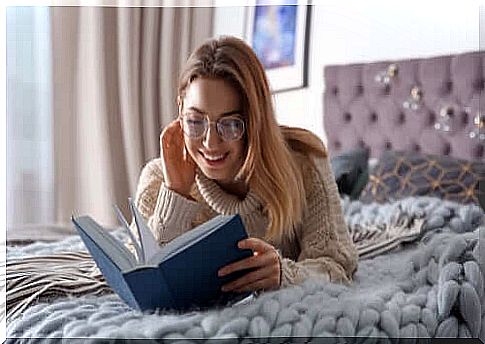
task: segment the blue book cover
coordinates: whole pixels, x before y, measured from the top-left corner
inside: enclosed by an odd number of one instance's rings
[[[252,251],[239,249],[236,243],[248,237],[247,233],[239,215],[226,216],[220,215],[178,237],[162,247],[159,246],[139,212],[130,199],[130,206],[139,239],[134,236],[120,211],[116,208],[117,214],[122,225],[129,233],[135,249],[135,255],[105,229],[89,216],[72,217],[72,222],[110,287],[131,307],[142,311],[160,309],[182,310],[202,309],[234,302],[250,295],[250,293],[229,293],[221,291],[222,285],[243,275],[244,271],[236,272],[230,275],[222,277],[217,276],[217,271],[225,265],[252,256]]]

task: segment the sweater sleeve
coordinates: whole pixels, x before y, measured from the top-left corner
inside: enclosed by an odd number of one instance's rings
[[[201,208],[200,204],[194,201],[188,199],[169,189],[164,185],[162,172],[161,159],[159,158],[149,161],[142,170],[138,183],[135,199],[135,205],[145,220],[160,245],[164,245],[185,232],[191,229],[192,222]],[[130,227],[134,230],[134,224]]]
[[[357,266],[357,251],[350,238],[344,218],[337,187],[327,158],[314,159],[314,167],[303,172],[306,180],[305,188],[307,192],[306,198],[307,202],[306,209],[301,226],[297,232],[297,240],[299,241],[300,251],[297,261],[286,258],[281,259],[282,273],[281,285],[284,287],[289,285],[302,283],[305,279],[312,277],[325,278],[333,282],[350,283]]]

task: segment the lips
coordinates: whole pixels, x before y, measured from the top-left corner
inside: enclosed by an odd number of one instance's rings
[[[215,166],[220,165],[224,163],[229,153],[215,153],[217,154],[211,153],[212,154],[200,152],[206,163],[211,166]]]
[[[222,160],[225,156],[225,154],[220,154],[222,155],[212,156],[204,155],[204,157],[208,160],[213,161]]]

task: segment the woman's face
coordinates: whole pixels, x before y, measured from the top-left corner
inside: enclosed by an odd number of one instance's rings
[[[234,179],[242,166],[245,156],[245,144],[244,136],[236,140],[225,140],[221,137],[216,128],[216,121],[225,118],[225,127],[236,132],[240,129],[236,126],[227,126],[227,118],[241,118],[241,99],[235,88],[228,82],[223,79],[197,78],[187,87],[181,111],[185,133],[184,139],[187,150],[199,168],[208,178],[216,180],[220,185],[229,185],[234,183]],[[199,138],[192,138],[187,135],[187,128],[195,119],[199,122],[206,117],[210,122],[204,135]]]

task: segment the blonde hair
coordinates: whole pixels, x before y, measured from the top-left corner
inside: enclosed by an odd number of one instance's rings
[[[189,58],[179,80],[178,95],[179,109],[182,105],[186,89],[191,82],[197,78],[221,78],[231,83],[241,95],[242,108],[246,121],[246,158],[237,177],[243,179],[262,201],[269,220],[266,238],[278,242],[285,236],[293,237],[294,233],[293,229],[301,221],[306,202],[306,195],[301,171],[291,152],[292,149],[306,154],[314,154],[318,156],[327,156],[323,144],[318,137],[308,131],[301,129],[278,126],[275,116],[269,85],[262,65],[253,51],[243,40],[229,36],[223,36],[216,39],[210,39],[193,52]]]

